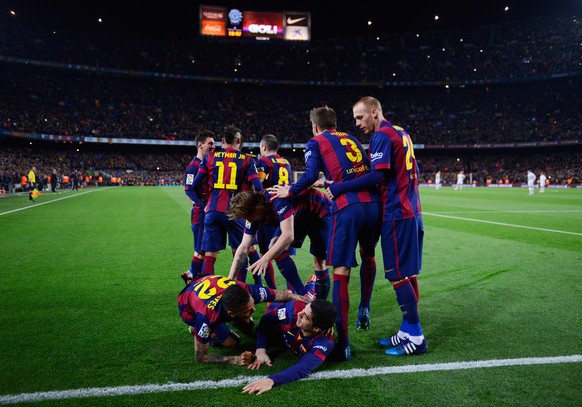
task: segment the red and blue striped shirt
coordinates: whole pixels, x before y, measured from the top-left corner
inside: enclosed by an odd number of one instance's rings
[[[328,130],[308,141],[305,153],[306,170],[303,176],[291,187],[289,192],[291,196],[296,194],[310,187],[318,178],[320,170],[328,180],[336,182],[349,181],[361,177],[370,172],[370,161],[361,143],[352,135],[334,130]],[[362,203],[377,202],[379,198],[374,188],[365,188],[357,191],[350,191],[337,196],[333,201],[333,213],[353,203]]]

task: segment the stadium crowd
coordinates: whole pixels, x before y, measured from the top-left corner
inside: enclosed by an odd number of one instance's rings
[[[570,73],[580,69],[579,24],[575,16],[562,15],[485,26],[451,30],[438,30],[420,33],[412,32],[350,39],[314,40],[308,43],[221,40],[213,37],[192,36],[184,38],[165,38],[121,36],[105,32],[91,35],[22,27],[16,24],[0,28],[0,48],[5,56],[80,65],[138,71],[147,71],[204,77],[317,82],[352,83],[422,82],[433,81],[500,81]]]
[[[11,191],[10,185],[20,184],[22,175],[26,175],[32,166],[37,167],[37,179],[43,180],[54,171],[62,182],[62,176],[77,172],[82,175],[84,180],[90,178],[90,185],[95,185],[100,175],[103,180],[100,185],[112,185],[111,178],[119,179],[122,185],[183,185],[183,172],[195,153],[193,147],[190,152],[182,148],[178,153],[164,152],[138,151],[92,148],[85,144],[75,148],[54,146],[50,148],[3,146],[0,150],[0,181],[2,190]],[[416,155],[420,169],[420,184],[434,182],[435,173],[441,170],[441,179],[444,185],[454,184],[458,171],[463,170],[480,186],[487,185],[487,181],[491,180],[493,184],[507,180],[511,183],[519,185],[526,182],[526,171],[531,168],[537,175],[541,170],[546,173],[552,185],[567,185],[570,179],[572,186],[582,184],[582,152],[567,153],[563,152],[543,153],[539,151],[522,152],[505,150],[470,155],[445,153],[434,154],[425,150],[416,150]],[[294,171],[304,171],[303,151],[281,150],[281,154],[289,160]]]
[[[219,130],[227,124],[234,124],[245,132],[245,140],[258,142],[265,133],[274,133],[284,142],[305,143],[310,135],[308,111],[315,106],[329,105],[337,111],[340,129],[359,135],[352,118],[351,105],[363,95],[371,92],[386,101],[384,109],[390,119],[406,128],[417,144],[469,144],[574,140],[582,138],[581,130],[577,123],[578,112],[582,110],[582,103],[578,95],[582,91],[578,77],[502,85],[483,85],[452,88],[434,87],[362,88],[265,85],[207,84],[193,82],[153,80],[80,74],[76,72],[3,64],[4,85],[0,90],[0,128],[6,130],[50,134],[124,138],[191,140],[204,128]]]

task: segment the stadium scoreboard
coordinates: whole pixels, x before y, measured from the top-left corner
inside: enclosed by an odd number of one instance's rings
[[[311,16],[309,12],[288,11],[274,12],[242,10],[237,8],[229,8],[218,6],[201,5],[199,10],[200,34],[206,36],[226,37],[235,39],[242,38],[253,38],[257,40],[266,40],[275,39],[291,41],[311,41]]]

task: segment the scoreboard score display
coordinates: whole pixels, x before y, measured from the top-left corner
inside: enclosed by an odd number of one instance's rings
[[[286,11],[280,12],[248,11],[234,8],[230,9],[225,7],[200,5],[200,35],[236,38],[254,38],[258,40],[267,40],[274,39],[294,41],[309,41],[311,17],[309,12]]]

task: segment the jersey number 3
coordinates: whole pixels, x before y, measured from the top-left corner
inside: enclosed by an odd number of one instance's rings
[[[360,162],[362,159],[362,153],[358,147],[355,142],[347,138],[342,138],[341,140],[340,138],[340,143],[345,146],[347,150],[346,155],[351,162],[356,163]]]

